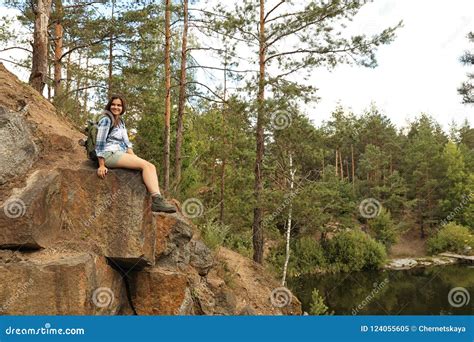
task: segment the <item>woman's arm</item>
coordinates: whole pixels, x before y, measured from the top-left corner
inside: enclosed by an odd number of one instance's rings
[[[97,157],[103,157],[103,156],[105,152],[106,141],[108,136],[109,130],[113,129],[111,128],[112,123],[110,119],[110,118],[107,117],[103,117],[98,123],[98,129],[96,139],[96,147],[95,149]]]
[[[99,166],[97,173],[99,177],[104,178],[108,170],[105,166],[105,159],[103,158],[107,137],[110,129],[112,129],[111,125],[112,123],[108,117],[103,117],[98,123],[98,130],[96,140],[96,147],[95,151],[98,158]]]
[[[130,154],[134,154],[133,149],[132,151],[133,146],[131,142],[129,141],[127,129],[124,126],[124,131],[123,138],[125,145],[126,143],[127,149],[127,153]]]
[[[105,166],[105,159],[102,157],[98,157],[99,167],[97,171],[97,173],[100,178],[104,178],[108,171],[108,170]]]

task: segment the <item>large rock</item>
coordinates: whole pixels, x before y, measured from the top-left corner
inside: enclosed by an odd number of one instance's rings
[[[180,213],[172,214],[173,215],[160,213],[156,215],[156,227],[157,231],[156,238],[155,253],[156,259],[159,264],[183,269],[188,265],[193,266],[202,277],[208,273],[214,262],[211,250],[197,237],[193,239],[194,233],[192,223],[188,222]]]
[[[26,187],[20,189],[16,189],[9,198],[5,201],[0,209],[0,247],[5,248],[39,248],[54,244],[60,235],[61,217],[61,202],[58,172],[42,170],[34,173],[28,178]]]
[[[213,255],[210,249],[200,240],[195,239],[191,241],[189,245],[190,257],[190,265],[198,271],[199,275],[203,276],[207,275],[214,264],[214,260]]]
[[[154,267],[152,268],[147,268],[139,272],[133,272],[130,278],[131,298],[135,310],[138,315],[184,315],[193,313],[193,303],[188,283],[187,276],[181,272],[160,267]]]
[[[38,159],[39,149],[36,144],[29,125],[21,113],[11,112],[5,108],[0,106],[0,185],[4,184],[14,178],[23,174],[30,169],[34,162]]]
[[[177,250],[187,245],[193,236],[193,229],[185,219],[179,214],[170,214],[158,213],[156,216],[156,243],[155,256],[158,260],[161,257],[165,257],[170,255]]]
[[[13,315],[113,315],[126,310],[128,303],[124,283],[119,273],[107,265],[105,258],[87,253],[53,253],[49,251],[43,251],[31,253],[23,253],[8,251],[0,251],[0,302],[0,314]]]
[[[72,239],[86,241],[97,246],[103,255],[107,257],[118,266],[127,268],[136,267],[141,267],[154,264],[156,231],[155,224],[151,210],[151,202],[144,185],[139,171],[123,170],[110,170],[104,180],[96,176],[96,169],[87,169],[71,170],[65,169],[61,170],[61,188],[65,231],[65,235]]]
[[[35,173],[28,179],[27,184],[23,189],[17,189],[3,205],[0,212],[0,248],[47,248],[66,243],[83,247],[107,257],[117,266],[125,268],[140,267],[154,264],[155,257],[156,229],[150,206],[150,199],[142,182],[140,171],[111,170],[104,180],[98,178],[94,168],[83,168],[78,170],[66,169],[59,169],[52,171],[43,170]]]

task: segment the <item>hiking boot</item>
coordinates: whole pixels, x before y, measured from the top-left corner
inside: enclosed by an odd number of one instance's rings
[[[155,196],[153,197],[152,198],[152,204],[151,208],[153,212],[157,212],[174,213],[176,212],[176,208],[165,200],[162,196]]]

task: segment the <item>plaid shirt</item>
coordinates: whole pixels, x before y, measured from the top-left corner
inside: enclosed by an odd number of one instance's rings
[[[122,119],[117,127],[111,127],[110,133],[107,138],[108,131],[111,125],[111,121],[109,117],[103,117],[98,123],[98,129],[96,141],[96,153],[98,157],[103,157],[104,153],[110,151],[127,151],[127,149],[132,148],[132,144],[130,143],[125,125]]]

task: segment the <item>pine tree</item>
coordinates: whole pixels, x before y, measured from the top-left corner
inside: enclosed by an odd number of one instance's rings
[[[263,233],[262,224],[263,216],[262,197],[264,180],[263,165],[265,145],[264,132],[269,120],[268,113],[285,110],[293,105],[292,100],[304,99],[309,100],[314,92],[314,88],[295,81],[291,76],[302,70],[308,71],[317,66],[333,67],[338,64],[355,62],[363,66],[376,67],[375,49],[380,45],[390,43],[394,38],[394,33],[397,27],[389,27],[380,34],[368,38],[358,35],[349,39],[343,38],[335,28],[336,24],[353,17],[364,4],[358,1],[343,2],[333,1],[328,3],[308,2],[298,6],[289,2],[281,1],[268,7],[266,1],[262,0],[257,4],[249,0],[240,1],[230,12],[222,7],[214,12],[220,12],[225,19],[216,24],[216,30],[226,32],[233,37],[239,36],[238,41],[244,41],[249,45],[257,48],[258,71],[253,82],[257,87],[250,87],[256,95],[256,149],[254,193],[255,201],[253,229],[254,261],[261,263],[263,258]],[[273,102],[276,106],[269,105],[265,92],[270,91],[275,99],[281,100]],[[275,75],[271,75],[269,70],[273,65],[279,72]]]
[[[51,10],[52,0],[37,0],[35,4],[32,4],[32,9],[35,17],[34,26],[34,36],[33,49],[32,66],[29,80],[29,84],[35,89],[42,94],[45,85],[47,81],[48,67],[48,50],[49,46],[48,39],[48,26]]]
[[[474,78],[474,74],[470,73],[467,76],[468,80],[462,83],[461,87],[457,89],[462,98],[463,103],[474,103],[474,86],[473,82]],[[471,51],[466,51],[460,58],[461,63],[466,66],[474,66],[474,55]],[[470,32],[467,37],[470,43],[474,43],[474,32]]]

